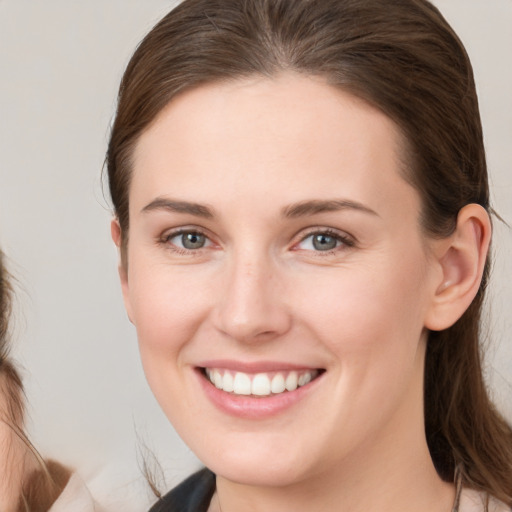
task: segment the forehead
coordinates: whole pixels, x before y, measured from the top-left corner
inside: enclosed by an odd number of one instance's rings
[[[328,84],[320,78],[308,77],[289,73],[271,79],[260,77],[206,85],[182,93],[168,105],[139,139],[135,149],[130,201],[138,202],[166,194],[174,196],[178,193],[185,199],[209,203],[213,192],[229,195],[247,194],[249,199],[259,196],[269,200],[275,195],[292,202],[308,199],[304,194],[320,198],[335,195],[349,195],[353,200],[383,202],[383,190],[415,194],[401,177],[401,154],[402,138],[396,125],[382,113],[359,99]]]

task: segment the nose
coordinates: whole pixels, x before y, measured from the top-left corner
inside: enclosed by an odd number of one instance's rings
[[[241,257],[231,263],[229,270],[223,276],[223,285],[219,292],[219,299],[214,316],[217,329],[226,335],[241,342],[250,343],[266,341],[277,338],[285,333],[290,329],[292,320],[290,312],[286,304],[282,282],[276,265],[264,258]]]

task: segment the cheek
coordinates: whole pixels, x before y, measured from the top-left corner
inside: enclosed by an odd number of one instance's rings
[[[198,286],[202,276],[196,275],[191,278],[189,268],[187,275],[179,269],[173,269],[172,273],[166,265],[133,265],[134,271],[130,278],[130,300],[132,307],[133,319],[137,332],[141,360],[148,383],[160,405],[173,424],[194,416],[194,407],[190,406],[190,400],[184,398],[185,390],[183,384],[186,378],[186,346],[195,337],[203,322],[208,310],[207,294]]]
[[[301,306],[301,315],[331,352],[341,369],[341,376],[353,378],[370,385],[380,379],[369,378],[369,372],[387,381],[399,372],[414,368],[418,345],[422,336],[425,305],[425,297],[422,291],[425,287],[423,274],[414,255],[407,260],[402,260],[399,266],[391,258],[386,261],[376,261],[374,265],[366,268],[336,269],[332,276],[316,276],[315,285],[316,292],[311,292]]]
[[[421,395],[423,362],[422,323],[423,300],[420,293],[423,277],[416,267],[405,265],[396,270],[388,266],[376,270],[356,271],[349,272],[333,286],[317,281],[318,289],[323,291],[312,295],[303,310],[303,317],[308,319],[308,324],[331,354],[336,380],[334,394],[342,405],[333,414],[332,425],[341,425],[356,436],[363,435],[360,424],[365,424],[370,431],[375,433],[394,413],[411,393]]]
[[[198,275],[191,275],[190,270],[184,271],[174,269],[171,273],[165,265],[134,266],[137,270],[130,277],[130,300],[133,316],[133,321],[136,326],[143,363],[150,358],[162,359],[162,363],[171,358],[176,358],[183,345],[193,337],[207,313],[208,309],[207,292],[198,285],[201,279]]]
[[[383,336],[395,329],[397,334],[415,325],[415,333],[422,322],[422,313],[424,309],[422,293],[422,278],[418,269],[401,267],[399,271],[375,266],[373,269],[342,269],[335,275],[327,276],[323,279],[316,275],[314,290],[307,297],[303,304],[304,314],[318,319],[317,324],[327,329],[331,328],[340,335],[350,337],[368,332],[366,343],[375,343],[375,331]],[[340,337],[332,335],[332,340]]]

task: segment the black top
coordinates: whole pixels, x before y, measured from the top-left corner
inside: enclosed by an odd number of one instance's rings
[[[149,512],[207,512],[209,506],[213,495],[215,491],[215,475],[208,469],[204,468],[189,477],[154,504]]]

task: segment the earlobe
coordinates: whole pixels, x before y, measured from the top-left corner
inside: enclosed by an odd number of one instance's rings
[[[128,273],[127,270],[126,265],[121,254],[120,253],[119,259],[118,270],[124,302],[125,307],[129,320],[133,323],[131,312],[131,305],[129,295]],[[118,219],[114,218],[111,222],[111,235],[112,239],[120,252],[122,249],[122,231]]]
[[[132,319],[131,303],[129,290],[128,275],[127,270],[121,262],[118,267],[118,271],[120,279],[122,294],[126,312],[129,319],[131,323],[134,323]]]
[[[121,229],[118,218],[113,218],[111,222],[111,238],[119,250],[121,246]]]
[[[455,231],[450,237],[439,241],[435,258],[441,269],[441,279],[435,285],[435,291],[427,313],[425,325],[428,329],[437,331],[446,329],[455,323],[459,319],[469,306],[478,292],[483,274],[491,237],[491,224],[489,216],[484,208],[476,204],[469,204],[460,210]]]

